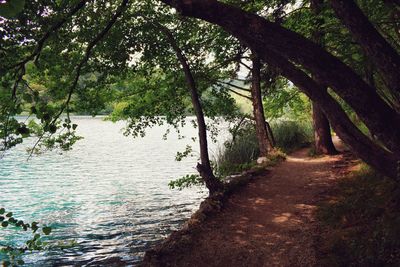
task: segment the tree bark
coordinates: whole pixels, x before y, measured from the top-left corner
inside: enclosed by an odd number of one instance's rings
[[[273,148],[275,148],[276,144],[275,138],[271,127],[269,123],[267,122],[269,121],[266,121],[266,125],[268,136],[269,139]]]
[[[313,101],[312,107],[313,117],[314,139],[315,153],[317,154],[334,155],[338,153],[333,143],[330,128],[330,124],[322,109]]]
[[[252,79],[251,92],[253,109],[253,113],[255,124],[257,139],[259,144],[260,152],[260,156],[263,157],[267,156],[269,152],[274,149],[272,142],[269,137],[267,129],[265,117],[264,110],[262,102],[261,87],[261,63],[259,57],[253,53],[251,57],[252,61],[252,71],[251,69]]]
[[[178,45],[169,29],[161,25],[157,25],[164,34],[165,34],[179,61],[182,67],[185,77],[188,86],[190,91],[192,103],[196,117],[198,126],[198,132],[200,148],[200,157],[201,163],[197,163],[197,169],[205,184],[209,191],[210,195],[223,190],[223,183],[214,176],[210,161],[208,152],[207,133],[207,129],[206,125],[203,111],[196,85],[195,80],[191,71],[190,66],[183,52]]]
[[[330,0],[331,5],[337,15],[343,23],[350,31],[355,39],[363,49],[365,53],[374,63],[390,89],[394,92],[397,97],[400,97],[400,56],[397,52],[384,38],[375,28],[362,11],[353,0]]]
[[[322,110],[316,102],[312,102],[312,112],[314,135],[314,145],[316,154],[320,154],[333,155],[338,153],[333,143],[331,133],[330,124],[328,120]],[[314,42],[322,46],[323,46],[323,33],[321,27],[323,23],[318,17],[322,10],[324,0],[310,0],[311,8],[314,14],[317,18],[315,25],[315,28],[312,33],[312,38]]]
[[[313,101],[318,103],[330,122],[333,128],[338,135],[354,152],[360,158],[380,172],[394,179],[397,179],[397,165],[400,157],[379,146],[365,135],[354,125],[340,105],[328,92],[304,72],[298,68],[289,61],[277,54],[269,50],[265,50],[265,58],[269,59],[267,63],[280,68],[282,75],[287,78]]]
[[[393,127],[393,125],[400,125],[400,115],[387,104],[378,94],[375,88],[370,86],[357,74],[351,68],[316,44],[302,36],[256,15],[214,0],[160,0],[176,9],[184,15],[199,18],[220,26],[258,53],[262,60],[268,62],[268,54],[264,53],[266,49],[304,67],[315,77],[322,80],[352,107],[359,117],[387,148],[393,152],[400,155],[400,127]]]

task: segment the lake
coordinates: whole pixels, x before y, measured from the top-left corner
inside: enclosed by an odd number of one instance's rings
[[[73,241],[77,243],[73,248],[29,254],[24,257],[27,266],[97,266],[101,265],[112,266],[118,265],[131,266],[140,261],[146,250],[180,227],[183,223],[197,208],[202,199],[207,195],[205,189],[195,188],[181,190],[172,190],[167,186],[170,180],[195,172],[197,157],[187,158],[180,162],[175,161],[176,152],[184,150],[187,144],[198,146],[190,138],[198,135],[189,122],[180,133],[187,138],[181,139],[173,130],[165,141],[162,137],[168,127],[158,126],[148,130],[144,138],[125,137],[122,133],[123,123],[106,122],[100,118],[74,117],[73,122],[79,124],[77,133],[85,138],[77,142],[72,151],[61,153],[53,151],[27,160],[26,144],[22,144],[7,152],[0,161],[0,207],[4,207],[14,213],[14,217],[28,222],[37,221],[53,227],[49,242],[66,241]],[[0,245],[21,244],[27,237],[24,232],[0,229]],[[211,155],[222,144],[210,144]]]

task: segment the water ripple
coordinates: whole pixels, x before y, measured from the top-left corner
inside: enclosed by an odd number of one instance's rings
[[[146,249],[163,238],[182,224],[198,206],[205,193],[195,189],[173,191],[168,188],[169,180],[194,172],[197,158],[191,158],[178,162],[173,161],[177,151],[183,151],[192,137],[196,136],[196,130],[189,127],[182,130],[187,139],[179,140],[176,135],[170,134],[167,141],[161,139],[166,127],[156,127],[150,130],[145,138],[137,139],[123,136],[120,131],[123,125],[103,121],[99,119],[76,117],[73,122],[79,124],[78,133],[86,138],[81,140],[71,152],[60,154],[53,151],[27,161],[26,146],[22,145],[8,152],[0,162],[0,205],[14,212],[15,216],[26,221],[40,221],[48,224],[54,229],[49,242],[74,240],[78,246],[63,251],[57,250],[30,254],[25,257],[28,266],[130,266],[138,262]],[[0,243],[22,243],[26,238],[25,234],[1,230],[0,235]]]

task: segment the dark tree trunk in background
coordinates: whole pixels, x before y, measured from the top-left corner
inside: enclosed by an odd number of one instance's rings
[[[330,128],[330,124],[322,109],[314,102],[312,102],[313,121],[315,153],[320,154],[333,155],[338,153],[333,143]]]
[[[251,57],[252,57],[252,72],[251,70],[252,77],[251,92],[253,109],[253,113],[255,124],[257,139],[259,144],[260,152],[260,156],[263,157],[267,156],[268,153],[274,149],[272,141],[269,136],[265,118],[261,92],[261,64],[260,60],[257,55],[253,53]]]
[[[171,32],[165,27],[161,25],[157,25],[164,34],[165,34],[169,41],[172,47],[175,52],[184,72],[185,78],[191,95],[191,99],[198,125],[198,132],[200,148],[200,155],[201,163],[197,163],[197,169],[200,175],[204,181],[206,186],[209,190],[210,195],[223,190],[223,183],[214,176],[210,161],[208,152],[207,133],[207,129],[205,121],[204,115],[196,85],[195,81],[188,62],[183,52],[178,45],[175,40]]]
[[[273,148],[275,148],[276,144],[275,138],[271,127],[269,123],[267,122],[269,121],[266,121],[266,125],[268,136],[269,141],[270,141]]]
[[[312,101],[312,112],[314,135],[314,145],[316,154],[320,154],[333,155],[338,153],[333,143],[331,133],[330,124],[322,109],[318,105],[318,104]],[[322,46],[323,33],[321,29],[322,21],[317,17],[315,28],[312,35],[313,41]],[[314,14],[317,16],[320,14],[324,0],[311,0],[311,8]]]
[[[292,63],[279,55],[271,51],[265,50],[267,63],[273,66],[279,66],[281,70],[282,75],[287,78],[313,101],[318,103],[328,118],[333,128],[338,135],[354,152],[358,156],[368,164],[389,177],[397,179],[397,162],[399,157],[379,146],[360,131],[349,118],[338,102],[319,84]]]

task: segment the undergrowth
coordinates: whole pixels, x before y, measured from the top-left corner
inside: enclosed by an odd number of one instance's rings
[[[241,128],[237,129],[231,139],[225,142],[223,146],[217,151],[213,165],[213,169],[215,174],[218,179],[222,180],[227,176],[234,174],[243,173],[241,172],[257,167],[256,161],[260,154],[259,147],[254,124],[250,123],[244,123]],[[280,121],[272,124],[272,129],[276,143],[276,149],[267,156],[268,160],[262,167],[272,166],[281,161],[286,157],[286,153],[308,145],[312,142],[313,134],[311,124],[307,122],[285,121]],[[169,183],[169,187],[173,189],[181,189],[197,185],[203,185],[203,180],[196,174],[183,176],[174,180]]]
[[[312,143],[313,139],[313,131],[312,124],[307,121],[303,122],[295,121],[280,121],[272,124],[271,127],[275,138],[276,146],[286,153],[291,152],[299,148],[308,146]]]
[[[323,262],[322,266],[400,266],[400,193],[399,186],[396,182],[381,175],[363,164],[362,167],[348,178],[339,183],[337,191],[334,198],[320,205],[317,214],[317,218],[322,224],[326,236],[321,239],[321,250]]]

